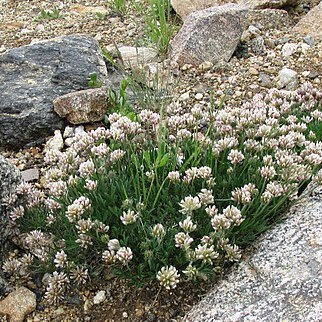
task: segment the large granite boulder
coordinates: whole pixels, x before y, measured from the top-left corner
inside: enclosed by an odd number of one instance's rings
[[[294,28],[293,31],[300,34],[313,36],[314,38],[322,40],[322,2],[319,2],[321,3],[311,9],[297,24]]]
[[[263,322],[282,321],[295,321],[300,322],[321,321],[322,313],[322,219],[321,213],[322,203],[321,195],[305,201],[302,205],[294,207],[289,213],[286,220],[264,235],[261,239],[250,251],[250,255],[212,290],[200,303],[189,312],[183,320],[185,322],[215,322],[259,321]]]
[[[0,56],[0,146],[6,146],[12,148],[18,148],[28,144],[36,144],[44,141],[45,137],[53,133],[55,129],[60,129],[64,127],[64,121],[54,112],[52,102],[55,98],[68,93],[88,88],[88,78],[90,73],[96,73],[99,79],[106,85],[110,84],[107,78],[107,70],[97,41],[90,37],[82,35],[69,35],[9,50]]]
[[[14,192],[16,187],[21,181],[21,176],[19,171],[3,157],[0,154],[0,294],[7,288],[7,284],[3,278],[1,272],[2,256],[5,243],[8,235],[7,228],[7,218],[4,205],[6,198],[10,196]]]
[[[244,29],[244,23],[248,12],[247,8],[234,4],[227,4],[222,6],[209,8],[191,13],[186,19],[181,29],[171,43],[170,54],[172,61],[177,63],[181,66],[185,64],[190,64],[196,66],[206,61],[216,64],[223,61],[227,62],[233,54],[238,44]]]

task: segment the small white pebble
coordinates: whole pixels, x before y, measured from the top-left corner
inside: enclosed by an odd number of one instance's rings
[[[45,30],[45,26],[42,24],[40,24],[36,26],[35,30],[38,32],[44,32]]]
[[[23,34],[28,34],[33,32],[34,31],[26,28],[22,28],[24,29],[21,29],[20,33]]]
[[[74,136],[74,128],[70,126],[67,126],[64,130],[63,134],[63,138],[69,138]]]
[[[195,99],[200,100],[203,98],[203,94],[202,93],[198,93],[195,95]]]
[[[94,297],[93,299],[93,303],[95,304],[99,304],[105,301],[106,297],[105,291],[98,291]]]
[[[190,97],[190,92],[189,91],[184,93],[179,97],[179,100],[183,101],[187,101]]]

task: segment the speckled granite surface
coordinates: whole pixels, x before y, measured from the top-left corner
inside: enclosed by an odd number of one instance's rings
[[[184,322],[235,322],[243,321],[273,322],[277,321],[286,322],[301,322],[322,321],[322,195],[314,195],[289,211],[288,218],[283,223],[279,224],[259,240],[250,256],[243,261],[227,278],[222,281],[195,307],[186,315]]]

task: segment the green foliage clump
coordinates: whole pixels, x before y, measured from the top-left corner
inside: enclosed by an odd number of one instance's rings
[[[121,16],[125,15],[127,11],[127,0],[111,0],[109,3],[110,7],[112,10],[112,12]]]
[[[40,13],[38,15],[35,19],[35,21],[48,20],[58,19],[60,16],[60,10],[57,8],[53,8],[52,10],[48,9],[41,9]]]
[[[88,86],[91,88],[97,88],[102,87],[103,83],[99,78],[98,79],[97,73],[93,72],[95,73],[90,73],[88,79]]]
[[[189,111],[179,110],[176,101],[158,113],[146,109],[135,112],[127,102],[125,90],[128,84],[125,80],[119,93],[111,92],[114,101],[125,113],[111,113],[107,118],[107,127],[80,134],[66,151],[49,151],[45,157],[49,167],[46,176],[46,194],[28,185],[19,186],[18,192],[25,200],[23,206],[12,209],[11,219],[24,236],[24,243],[32,256],[28,263],[53,273],[45,296],[54,303],[60,300],[67,282],[85,283],[89,275],[95,276],[105,270],[125,278],[130,278],[139,286],[156,279],[166,289],[174,288],[178,283],[211,276],[222,270],[226,263],[237,261],[241,258],[240,248],[249,244],[261,233],[269,228],[283,210],[299,198],[299,193],[312,179],[321,184],[322,144],[318,139],[322,116],[321,94],[307,84],[304,91],[291,92],[272,90],[266,95],[256,95],[253,101],[238,107],[195,106]],[[10,272],[11,263],[6,262],[6,273]]]
[[[147,37],[157,48],[162,55],[167,53],[170,41],[177,29],[177,28],[170,20],[170,11],[171,9],[170,4],[170,0],[149,0],[149,8],[145,16],[146,28],[146,33]]]

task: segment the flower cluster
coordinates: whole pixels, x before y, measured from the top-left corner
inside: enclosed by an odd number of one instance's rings
[[[180,282],[216,272],[223,262],[240,260],[241,255],[240,246],[244,246],[265,227],[272,223],[278,213],[297,198],[303,186],[312,178],[315,183],[321,184],[322,145],[321,141],[322,119],[321,94],[308,83],[302,88],[296,91],[283,91],[272,89],[265,94],[256,94],[252,100],[239,106],[229,104],[223,108],[217,109],[205,102],[196,104],[189,111],[181,101],[174,101],[159,113],[144,109],[128,117],[119,113],[109,114],[107,128],[101,127],[91,131],[78,134],[72,144],[64,151],[49,151],[46,156],[48,167],[45,176],[45,192],[27,184],[19,186],[17,192],[25,202],[22,206],[18,205],[8,207],[10,220],[15,227],[33,227],[36,218],[40,219],[36,226],[23,236],[25,246],[39,263],[49,262],[54,269],[47,285],[46,297],[52,304],[62,300],[69,283],[85,284],[93,268],[92,261],[99,259],[104,268],[114,269],[140,282],[155,276],[161,286],[171,290]],[[4,272],[11,274],[23,267],[21,260],[13,257],[4,262]]]

